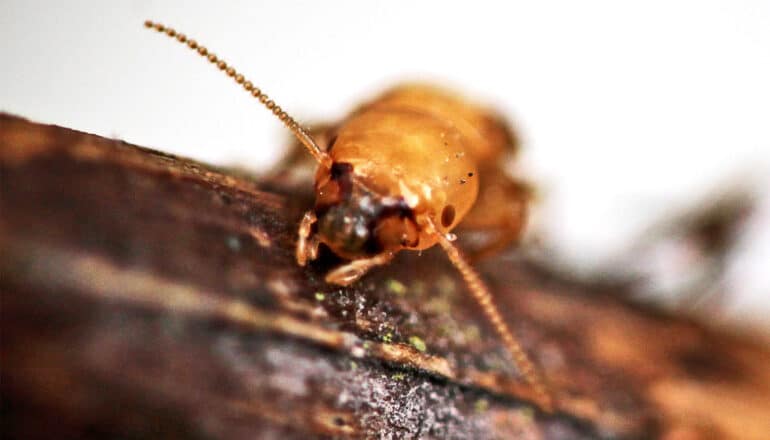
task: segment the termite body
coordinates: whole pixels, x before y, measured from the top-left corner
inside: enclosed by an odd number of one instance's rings
[[[208,59],[272,111],[291,131],[318,163],[315,179],[315,206],[304,215],[299,227],[295,258],[301,267],[317,258],[321,243],[349,262],[329,272],[325,278],[328,283],[349,286],[373,267],[386,264],[401,250],[425,250],[439,243],[465,280],[469,290],[504,343],[520,373],[534,389],[542,408],[552,409],[552,400],[540,374],[502,318],[486,285],[454,243],[453,231],[457,226],[497,231],[497,239],[481,253],[506,244],[518,238],[525,221],[528,195],[524,185],[508,176],[502,169],[501,158],[516,148],[511,133],[494,113],[442,89],[424,85],[407,85],[395,88],[364,105],[335,127],[329,144],[322,148],[314,137],[249,81],[204,47],[172,29],[147,20],[144,25],[178,40]]]
[[[484,229],[496,229],[500,231],[496,247],[518,237],[525,220],[527,192],[519,182],[511,179],[500,169],[500,158],[514,148],[511,132],[493,113],[445,90],[427,85],[411,84],[394,88],[360,108],[334,129],[326,150],[333,164],[329,167],[319,166],[315,179],[316,205],[304,216],[297,248],[297,260],[302,265],[317,255],[319,244],[323,243],[338,255],[353,261],[329,273],[326,278],[329,283],[351,284],[373,266],[386,263],[400,250],[423,250],[434,246],[441,237],[446,237],[470,214],[470,227],[487,219]],[[507,199],[495,209],[489,210],[489,198]],[[480,191],[486,204],[476,205]]]

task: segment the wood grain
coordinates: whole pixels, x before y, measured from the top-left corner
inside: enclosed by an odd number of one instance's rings
[[[299,268],[292,259],[297,223],[312,199],[309,187],[283,182],[279,172],[266,180],[94,136],[0,114],[0,291],[2,295],[2,430],[11,438],[171,437],[176,438],[544,438],[725,438],[764,439],[770,431],[770,349],[756,341],[627,302],[610,289],[597,289],[551,275],[508,251],[477,266],[493,289],[504,316],[543,371],[557,398],[557,411],[549,415],[537,408],[498,340],[440,250],[400,254],[391,265],[377,269],[349,289],[323,284],[323,273],[337,261],[328,252],[308,268]]]

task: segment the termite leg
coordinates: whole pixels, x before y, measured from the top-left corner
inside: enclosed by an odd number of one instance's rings
[[[385,252],[369,258],[354,260],[331,271],[326,275],[325,279],[327,283],[346,286],[351,284],[360,278],[369,271],[373,267],[386,264],[392,260],[393,256],[393,252]]]
[[[317,237],[312,234],[312,226],[317,220],[315,213],[311,210],[305,213],[299,227],[298,234],[298,240],[296,250],[296,258],[298,265],[305,266],[308,260],[316,260],[320,243]]]
[[[497,228],[489,228],[485,231],[490,233],[490,235],[484,244],[474,249],[469,253],[468,258],[474,262],[499,253],[518,241],[521,236],[521,226],[519,222],[515,221],[505,221],[499,224]]]

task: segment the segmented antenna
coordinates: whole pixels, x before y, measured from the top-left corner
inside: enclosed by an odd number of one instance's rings
[[[321,165],[331,166],[332,160],[328,155],[315,141],[306,130],[302,127],[278,105],[250,81],[220,58],[203,46],[174,29],[146,19],[144,23],[145,28],[153,29],[170,37],[186,45],[213,64],[232,78],[248,92],[257,99],[285,125],[308,150]]]
[[[438,241],[447,254],[450,260],[458,270],[468,286],[470,292],[479,305],[494,329],[502,340],[506,348],[512,356],[516,367],[535,392],[543,408],[550,412],[553,408],[552,398],[544,381],[539,372],[501,316],[499,311],[488,288],[481,278],[464,257],[457,246],[453,244],[449,238],[437,232]]]

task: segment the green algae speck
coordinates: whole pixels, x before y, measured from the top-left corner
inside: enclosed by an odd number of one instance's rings
[[[425,343],[420,337],[416,336],[410,336],[409,339],[409,343],[415,348],[421,352],[425,352],[427,348]]]

